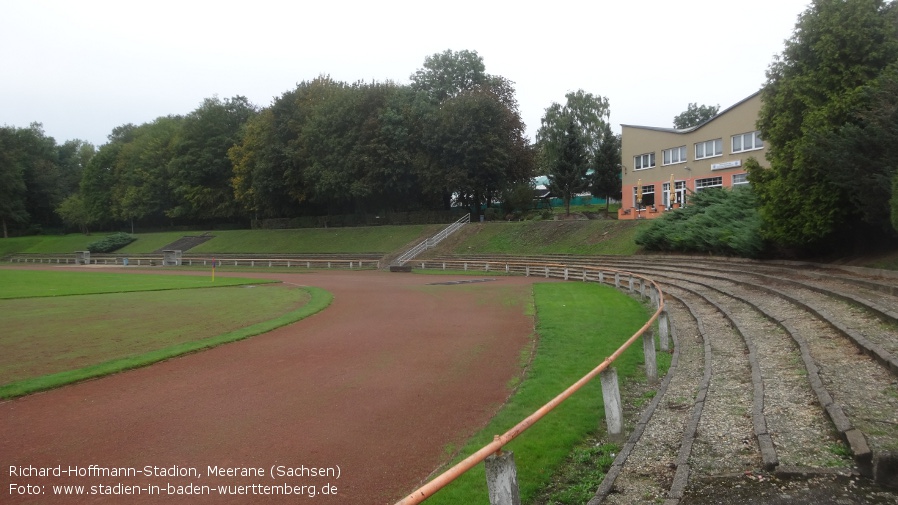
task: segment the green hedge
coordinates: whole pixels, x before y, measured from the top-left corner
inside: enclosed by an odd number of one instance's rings
[[[709,189],[690,195],[688,206],[667,213],[662,217],[652,221],[651,225],[637,234],[635,242],[648,250],[671,252],[695,252],[755,258],[761,255],[766,246],[759,233],[761,223],[756,196],[750,188],[743,187],[731,190],[719,188]]]
[[[102,239],[88,244],[87,249],[93,253],[108,253],[113,252],[127,245],[136,240],[135,236],[125,233],[117,233],[105,237]]]

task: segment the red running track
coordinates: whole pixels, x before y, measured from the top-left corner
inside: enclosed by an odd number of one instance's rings
[[[519,352],[531,343],[533,320],[525,314],[532,279],[507,277],[479,284],[427,286],[453,278],[376,272],[257,275],[325,288],[336,296],[327,310],[297,323],[266,334],[136,370],[0,403],[0,503],[287,503],[320,502],[346,504],[392,503],[412,490],[446,459],[445,447],[458,446],[489,420],[507,397],[509,380],[520,374]],[[141,486],[141,495],[53,496],[53,485],[113,486]],[[246,486],[239,495],[166,495],[163,491],[218,485]],[[97,476],[108,468],[133,468],[163,474],[175,466],[196,476]],[[270,476],[272,467],[306,470],[313,468],[339,469],[340,476]],[[210,477],[207,468],[261,468],[263,477]],[[38,468],[81,468],[86,476],[27,476]],[[264,487],[288,484],[301,495],[260,495]],[[9,485],[39,485],[43,495],[18,495]],[[163,494],[147,495],[155,484]],[[125,492],[123,487],[96,490]],[[311,499],[309,489],[313,485],[317,496]],[[321,495],[325,487],[336,495]]]

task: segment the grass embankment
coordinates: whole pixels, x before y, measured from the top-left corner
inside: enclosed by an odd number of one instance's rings
[[[330,228],[275,230],[233,230],[208,232],[215,237],[189,251],[192,253],[263,253],[282,254],[325,253],[386,253],[398,250],[410,243],[436,233],[446,225],[411,225],[346,228]],[[86,250],[88,245],[110,234],[102,233],[88,236],[80,234],[37,236],[0,239],[0,256],[17,253],[58,254]],[[162,248],[185,236],[198,235],[202,232],[166,232],[160,233],[136,234],[137,240],[117,251],[116,254],[146,254]]]
[[[451,242],[451,246],[442,251],[451,254],[500,254],[523,255],[556,254],[601,255],[632,255],[638,250],[633,238],[640,227],[644,226],[645,222],[610,220],[532,221],[473,224],[463,230],[463,240]]]
[[[534,285],[534,291],[539,339],[537,350],[524,380],[508,402],[484,430],[472,438],[452,464],[466,457],[491,441],[494,435],[502,434],[560,393],[599,364],[645,323],[650,314],[647,307],[609,287],[591,283],[548,283]],[[605,423],[600,381],[595,379],[503,449],[514,451],[522,502],[528,502],[549,485],[553,477],[578,444]],[[489,503],[483,465],[478,465],[456,481],[434,495],[427,503]],[[634,345],[615,362],[620,380],[646,380],[641,374],[643,357],[641,345]],[[596,488],[604,470],[588,475],[584,494],[571,499],[587,501]]]
[[[171,276],[146,276],[121,274],[0,270],[0,285],[4,300],[0,300],[0,345],[4,350],[0,362],[0,398],[10,398],[147,365],[173,357],[264,333],[299,320],[325,308],[333,298],[329,293],[318,288],[298,288],[278,284],[252,289],[238,284],[255,285],[266,282],[253,279],[219,279],[213,288],[209,277]],[[40,285],[46,289],[46,297],[37,297],[36,291]],[[32,298],[10,298],[17,289],[20,294]],[[84,286],[83,292],[78,294],[78,286]]]

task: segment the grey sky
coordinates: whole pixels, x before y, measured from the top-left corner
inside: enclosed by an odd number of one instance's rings
[[[36,120],[60,143],[77,137],[100,146],[114,127],[128,123],[140,124],[168,114],[187,114],[208,97],[242,95],[261,107],[302,81],[326,74],[339,81],[393,81],[404,85],[429,55],[447,50],[476,50],[484,59],[486,71],[513,80],[529,137],[533,138],[545,108],[553,102],[564,102],[564,93],[578,89],[610,98],[612,127],[618,132],[620,123],[668,127],[689,102],[727,107],[758,90],[765,80],[765,71],[792,32],[798,15],[808,6],[808,0],[759,0],[744,2],[693,0],[508,2],[487,0],[442,2],[402,1],[176,1],[0,0],[0,124],[24,127]]]

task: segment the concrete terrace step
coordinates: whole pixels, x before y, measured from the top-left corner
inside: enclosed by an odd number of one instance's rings
[[[462,255],[415,259],[413,267],[460,269],[459,262],[467,262],[469,270],[482,270],[491,261],[490,271],[506,270],[516,274],[528,271],[515,263],[538,262],[567,265],[548,270],[529,268],[530,275],[579,278],[584,274],[574,265],[588,265],[633,272],[656,280],[667,295],[676,348],[668,378],[647,410],[627,413],[632,435],[590,505],[645,503],[719,503],[734,488],[755,490],[758,500],[743,503],[764,503],[772,481],[797,504],[820,503],[820,495],[805,490],[825,486],[868,490],[885,501],[858,501],[850,503],[898,503],[898,427],[898,285],[894,272],[784,261],[766,262],[727,258],[670,256],[595,257],[563,255]],[[835,448],[842,446],[850,457],[845,460]]]

